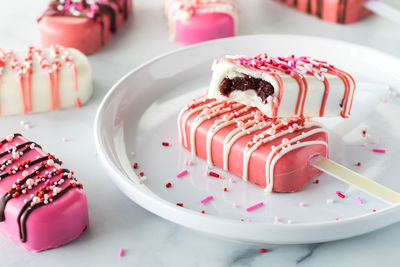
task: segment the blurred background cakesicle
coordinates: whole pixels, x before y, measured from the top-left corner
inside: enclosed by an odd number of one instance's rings
[[[84,104],[89,100],[93,93],[90,63],[85,55],[75,49],[55,45],[48,49],[41,49],[33,46],[29,47],[25,50],[4,50],[0,48],[0,116],[22,114],[47,111],[73,107],[79,107]]]
[[[170,32],[171,39],[184,45],[188,45],[196,43],[215,39],[235,36],[237,33],[237,26],[238,20],[237,16],[238,12],[236,2],[236,0],[185,0],[165,0],[164,4],[165,12]]]
[[[86,54],[92,54],[102,47],[103,44],[111,38],[122,25],[132,11],[132,0],[102,0],[92,1],[84,0],[80,1],[64,0],[51,1],[42,16],[38,19],[41,43],[43,47],[50,47],[51,45],[58,44],[68,47],[75,48]]]

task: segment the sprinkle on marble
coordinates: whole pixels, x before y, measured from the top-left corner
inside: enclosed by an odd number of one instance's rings
[[[267,249],[263,248],[261,248],[260,251],[260,253],[266,253],[267,251]]]
[[[215,198],[211,195],[207,197],[200,201],[200,203],[204,205],[205,204]]]
[[[225,193],[226,191],[227,193],[228,189],[226,187],[223,189]]]
[[[365,138],[367,134],[367,131],[364,129],[363,131],[362,129],[362,134]]]
[[[234,183],[234,179],[233,178],[229,178],[229,182],[232,183]]]
[[[383,97],[383,103],[385,103],[385,105],[388,101],[389,100],[385,97],[384,99]]]
[[[287,224],[292,224],[293,222],[293,221],[289,219],[287,222]]]
[[[299,207],[305,207],[305,203],[303,202],[299,202]]]
[[[336,191],[336,195],[340,197],[341,198],[345,198],[345,195],[340,191]]]
[[[205,211],[203,210],[200,212],[203,214],[205,214]]]
[[[326,199],[326,204],[329,204],[327,205],[332,204],[334,203],[334,200],[332,199]]]
[[[167,188],[171,188],[172,186],[173,185],[169,182],[164,186]]]
[[[188,175],[188,170],[185,170],[181,172],[176,175],[177,178],[180,178],[186,175],[187,173]]]
[[[279,223],[277,222],[281,222],[281,220],[279,216],[275,216],[274,218],[274,222]]]
[[[240,206],[236,203],[234,203],[231,205],[235,208],[238,208]]]
[[[387,152],[386,149],[378,149],[374,148],[373,150],[372,148],[372,152],[384,154]]]
[[[379,140],[374,140],[373,144],[374,142],[374,145],[379,145],[380,141],[379,143]]]
[[[162,146],[163,146],[167,147],[171,145],[167,142],[162,142]]]
[[[133,157],[135,154],[136,153],[132,151],[131,153],[130,151],[130,155]]]
[[[373,209],[372,212],[376,212],[376,209]]]
[[[193,162],[190,160],[185,160],[184,163],[185,165],[189,166],[193,165]]]
[[[176,203],[177,206],[183,207],[183,203]]]
[[[142,177],[144,176],[144,172],[140,172],[139,174],[141,178]]]
[[[216,178],[220,178],[220,175],[218,173],[211,171],[210,171],[206,174],[209,176],[215,177]]]
[[[361,162],[357,162],[356,165],[356,166],[360,167],[361,166]]]
[[[357,201],[359,204],[363,204],[364,203],[361,197],[357,197]]]
[[[68,142],[68,139],[64,137],[60,140],[62,140],[62,142],[65,142],[63,143]]]
[[[134,170],[135,169],[138,169],[138,165],[139,166],[137,162],[136,161],[133,165]]]
[[[27,123],[26,125],[25,123],[25,128],[28,129],[32,128],[32,126],[31,125]]]
[[[246,209],[247,212],[250,212],[254,210],[263,206],[265,204],[262,202],[260,202],[256,204],[247,208]]]
[[[319,180],[317,178],[314,182],[315,184],[319,184]]]
[[[124,253],[124,249],[122,247],[119,252],[119,257],[123,257]]]

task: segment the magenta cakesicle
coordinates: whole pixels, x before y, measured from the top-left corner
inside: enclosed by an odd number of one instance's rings
[[[182,109],[178,117],[179,139],[183,146],[194,154],[206,160],[211,165],[215,165],[262,187],[267,191],[284,192],[292,192],[300,190],[311,180],[322,173],[319,170],[309,165],[308,160],[315,155],[327,156],[328,150],[328,138],[327,131],[319,124],[306,119],[296,118],[269,118],[255,108],[231,101],[210,99],[205,95],[194,100]]]
[[[55,0],[50,3],[42,16],[38,19],[41,43],[43,47],[50,47],[51,45],[58,44],[68,47],[75,48],[86,54],[91,54],[97,51],[117,31],[128,17],[132,10],[132,0],[102,0],[92,1],[82,0],[78,1],[68,0]]]
[[[0,226],[0,230],[16,242],[28,250],[36,252],[57,247],[70,242],[78,237],[88,227],[88,213],[86,196],[82,190],[82,186],[76,179],[73,172],[61,168],[61,162],[52,155],[43,151],[39,145],[26,139],[19,134],[14,134],[0,139]]]
[[[209,40],[234,36],[237,30],[237,11],[236,0],[165,0],[165,12],[168,23],[171,38],[181,44],[188,45]]]
[[[295,8],[303,12],[310,14],[319,18],[330,22],[344,24],[353,23],[358,21],[371,14],[371,11],[364,7],[364,5],[368,0],[275,0]]]

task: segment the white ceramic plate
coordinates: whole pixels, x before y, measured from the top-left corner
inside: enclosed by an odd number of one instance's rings
[[[381,228],[400,220],[400,206],[389,205],[327,175],[320,176],[318,184],[310,183],[300,192],[287,194],[277,193],[268,194],[258,187],[220,170],[216,169],[225,179],[212,178],[205,175],[206,161],[194,157],[180,146],[177,140],[177,116],[180,109],[194,97],[198,96],[209,84],[212,61],[228,54],[255,55],[263,51],[275,56],[291,54],[306,55],[329,61],[353,73],[357,81],[385,84],[393,88],[400,88],[400,61],[376,50],[348,43],[312,37],[285,35],[257,35],[213,41],[172,52],[154,59],[131,71],[112,88],[103,101],[97,113],[95,129],[95,139],[99,155],[110,176],[122,192],[144,208],[168,220],[196,230],[232,239],[256,242],[293,244],[330,241],[355,236]],[[371,91],[360,87],[356,93],[352,118],[345,120],[340,118],[320,120],[330,129],[330,158],[371,178],[400,192],[400,182],[397,174],[400,169],[397,154],[400,150],[400,125],[397,121],[400,110],[399,98],[388,96],[388,91],[373,87]],[[245,208],[261,201],[265,203],[264,207],[246,213]],[[199,200],[213,194],[215,199],[202,206]],[[374,147],[387,149],[387,154],[378,154],[371,151]],[[190,174],[178,179],[175,174],[187,168]],[[141,184],[137,175],[142,170],[148,179]],[[343,191],[347,198],[340,198],[334,193],[338,190]],[[195,164],[189,167],[183,163],[190,158]],[[134,161],[139,163],[138,171],[131,168]],[[170,147],[161,146],[163,141],[171,143]],[[357,202],[357,196],[365,201],[362,205]],[[368,137],[363,137],[362,129],[366,129]],[[169,182],[173,183],[171,189],[164,186]],[[335,202],[327,205],[327,199],[331,199]],[[304,202],[306,207],[299,207],[299,202]],[[183,208],[175,204],[179,202],[184,204]],[[361,161],[362,167],[354,166]],[[230,177],[234,179],[234,183],[229,182]],[[380,144],[373,144],[376,139]]]

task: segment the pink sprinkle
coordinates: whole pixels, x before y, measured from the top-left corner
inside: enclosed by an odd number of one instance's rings
[[[274,219],[275,222],[280,222],[280,217],[279,216],[275,216]]]
[[[367,147],[367,143],[365,143],[361,146],[366,147]]]
[[[194,163],[190,160],[185,160],[184,164],[188,166],[190,166]]]
[[[386,149],[372,149],[372,152],[385,154],[386,153]]]
[[[299,207],[304,207],[305,205],[305,203],[303,202],[299,202]]]
[[[334,193],[338,194],[341,194],[343,192],[339,190]]]
[[[387,103],[388,101],[388,99],[387,98],[383,98],[383,103]]]
[[[375,140],[374,143],[375,145],[379,145],[379,140]]]
[[[206,203],[214,198],[213,196],[209,196],[199,202],[202,204],[205,204]]]
[[[263,202],[260,202],[256,204],[247,208],[246,211],[249,212],[254,210],[255,209],[262,207],[264,204]]]
[[[68,141],[67,138],[63,137],[62,140],[62,142],[67,142]]]
[[[235,208],[238,208],[240,206],[236,203],[234,203],[231,205]]]
[[[176,175],[177,178],[180,178],[185,175],[189,173],[187,172],[189,171],[185,170],[181,172]]]
[[[362,201],[361,197],[357,197],[357,200],[359,204],[363,204],[363,199]]]
[[[125,249],[121,248],[119,253],[119,257],[123,257],[124,254],[124,250]]]
[[[32,128],[31,127],[31,125],[27,123],[26,125],[25,123],[25,128],[28,129]]]

